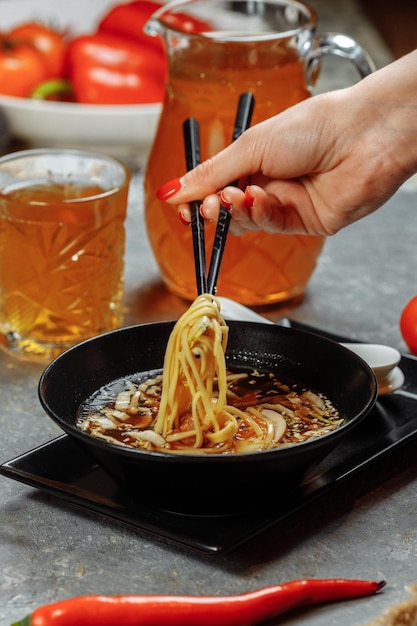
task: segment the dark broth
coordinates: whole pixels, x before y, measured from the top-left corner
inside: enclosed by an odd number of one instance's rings
[[[297,444],[327,434],[340,426],[344,422],[337,410],[323,394],[281,381],[271,372],[261,372],[251,369],[228,370],[228,404],[250,415],[248,419],[238,420],[238,427],[231,444],[225,452],[251,452]],[[151,431],[158,413],[163,371],[155,370],[118,379],[101,388],[80,406],[76,423],[77,427],[93,436],[121,445],[148,450],[162,450],[168,452],[184,452],[184,444],[179,445],[161,440],[161,436]],[[188,452],[209,452],[203,448],[193,448],[193,440],[189,437]],[[216,453],[216,448],[210,448],[209,453]],[[219,448],[218,453],[225,451]]]

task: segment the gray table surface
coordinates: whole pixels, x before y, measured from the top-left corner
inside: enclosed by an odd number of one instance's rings
[[[8,625],[41,604],[80,594],[156,593],[233,594],[287,580],[311,577],[342,577],[387,579],[386,591],[378,596],[305,610],[278,623],[314,625],[325,624],[364,625],[391,604],[408,597],[405,586],[417,581],[417,468],[411,451],[400,460],[388,459],[380,476],[368,471],[345,490],[318,502],[227,554],[206,555],[135,530],[5,477],[0,478],[0,624]],[[291,310],[270,309],[264,313],[275,321],[282,315],[357,339],[388,343],[405,352],[398,325],[401,308],[416,291],[416,236],[417,224],[415,184],[411,180],[379,211],[328,240],[303,302]],[[37,399],[37,384],[43,365],[19,361],[0,351],[0,464],[62,434],[43,412]],[[160,280],[158,270],[150,252],[143,223],[142,178],[140,172],[134,175],[129,204],[126,274],[125,324],[176,318],[188,305],[167,292]],[[357,34],[381,66],[390,58],[377,36],[347,2],[337,3],[338,13],[330,19],[322,2],[315,2],[324,15],[325,28]],[[344,74],[336,70],[323,88],[339,87]]]

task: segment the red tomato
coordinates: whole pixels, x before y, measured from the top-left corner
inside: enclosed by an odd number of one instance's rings
[[[75,39],[70,43],[68,56],[69,62],[69,74],[74,90],[76,101],[87,104],[128,104],[161,102],[163,98],[165,81],[165,64],[158,53],[151,51],[143,44],[105,33],[101,32],[94,35],[83,35]]]
[[[209,23],[191,16],[184,13],[177,13],[175,14],[168,14],[163,17],[163,21],[169,25],[170,27],[178,30],[182,32],[191,33],[199,33],[213,30]]]
[[[149,35],[144,32],[144,26],[153,13],[162,6],[160,3],[149,0],[134,0],[131,2],[115,5],[101,20],[98,27],[98,32],[106,32],[121,36],[130,38],[138,42],[143,42],[151,48],[164,55],[163,45],[159,37],[154,37]]]
[[[133,39],[145,42],[150,46],[155,47],[162,51],[163,47],[159,37],[154,37],[146,34],[143,29],[146,23],[154,12],[163,5],[160,3],[149,0],[133,0],[132,2],[116,5],[104,16],[99,25],[98,30],[104,32],[108,32],[129,37]],[[198,33],[212,30],[210,24],[202,20],[183,13],[169,13],[161,19],[170,27],[188,33]]]
[[[400,322],[400,328],[403,338],[411,353],[417,354],[417,296],[414,296],[406,305],[401,313]]]
[[[108,105],[121,104],[140,104],[161,102],[164,94],[164,85],[152,76],[141,76],[135,73],[130,74],[122,73],[110,68],[100,67],[90,67],[78,72],[73,81],[77,102],[87,104],[104,104]]]
[[[65,68],[65,59],[67,44],[62,33],[59,32],[40,23],[32,22],[27,22],[16,27],[7,33],[7,37],[14,45],[27,44],[34,48],[43,58],[46,71],[46,78],[58,78],[64,76]]]
[[[39,53],[31,47],[27,45],[21,45],[13,47],[3,41],[0,50],[0,93],[7,95],[21,97],[29,97],[34,88],[41,82],[46,79],[46,74],[43,60]]]

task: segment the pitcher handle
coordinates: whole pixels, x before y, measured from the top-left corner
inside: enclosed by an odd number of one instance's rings
[[[308,83],[311,88],[314,83],[314,78],[321,63],[321,59],[327,55],[336,55],[351,60],[358,71],[361,78],[363,78],[376,70],[376,66],[372,59],[365,49],[352,38],[347,35],[339,33],[325,33],[314,38],[314,45],[307,58],[306,73]]]

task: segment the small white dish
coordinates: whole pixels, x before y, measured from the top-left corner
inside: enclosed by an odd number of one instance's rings
[[[385,380],[381,381],[378,380],[378,395],[385,395],[393,392],[399,389],[403,386],[405,379],[403,371],[399,367],[395,367],[390,374]]]

